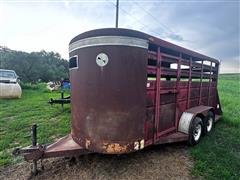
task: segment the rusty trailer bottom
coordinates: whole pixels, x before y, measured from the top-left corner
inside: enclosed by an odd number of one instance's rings
[[[60,139],[56,142],[52,144],[43,146],[42,145],[30,146],[19,150],[22,152],[16,153],[15,151],[15,154],[19,154],[23,153],[24,154],[24,158],[27,162],[32,160],[36,161],[42,159],[50,158],[55,157],[76,157],[81,155],[94,153],[82,147],[77,143],[74,141],[71,134],[68,135]],[[176,142],[187,141],[189,136],[185,134],[180,132],[175,132],[177,133],[170,134],[163,137],[157,142],[154,144],[164,144]],[[114,153],[110,153],[110,154],[114,154]],[[117,153],[115,153],[115,154],[119,154]]]
[[[49,145],[43,145],[37,144],[36,133],[36,125],[33,125],[32,130],[32,145],[24,148],[18,148],[13,151],[13,154],[16,155],[23,154],[25,160],[28,161],[32,161],[30,160],[37,161],[43,159],[55,157],[76,157],[81,155],[93,153],[93,152],[79,145],[73,138],[71,134],[68,135],[60,139],[54,143]],[[149,144],[145,143],[145,144],[144,148],[153,144],[164,144],[178,142],[188,141],[189,137],[189,135],[178,131],[174,133],[172,132],[171,132],[163,136],[153,143]],[[215,122],[218,122],[221,117],[220,115],[216,115],[215,118]],[[121,152],[115,151],[113,152],[107,154],[122,154]],[[132,149],[131,151],[127,151],[124,153],[129,153],[137,151],[136,149]],[[140,150],[143,148],[139,149]]]

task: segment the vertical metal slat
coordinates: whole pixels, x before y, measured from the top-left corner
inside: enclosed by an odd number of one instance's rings
[[[177,59],[177,65],[178,63],[177,68],[177,74],[176,89],[176,102],[175,117],[175,127],[177,130],[178,122],[179,117],[178,119],[179,113],[179,107],[178,100],[179,102],[178,98],[179,90],[179,85],[181,77],[181,67],[182,53],[180,53],[180,57],[181,58]]]
[[[212,78],[212,60],[211,62],[211,66],[210,71],[209,80],[208,93],[208,106],[210,103],[210,94],[211,90]]]
[[[201,67],[201,71],[200,84],[199,97],[199,103],[197,104],[201,105],[201,101],[202,89],[202,85],[203,71],[203,61],[202,59]]]
[[[190,92],[191,88],[192,76],[192,57],[190,57],[189,66],[189,75],[188,88],[187,103],[187,110],[190,106]]]
[[[156,100],[155,107],[155,121],[154,138],[154,143],[157,140],[157,136],[159,127],[158,128],[160,113],[160,89],[161,73],[161,58],[160,47],[158,47],[157,58],[157,65],[156,82],[156,98],[155,102]]]

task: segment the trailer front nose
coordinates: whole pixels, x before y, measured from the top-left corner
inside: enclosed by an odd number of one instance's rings
[[[70,61],[75,61],[75,67],[70,67],[71,95],[72,125],[72,131],[73,139],[80,145],[88,150],[103,153],[114,154],[127,153],[135,150],[140,141],[144,140],[144,124],[146,113],[145,105],[146,97],[146,73],[148,41],[149,40],[131,35],[128,30],[123,32],[120,30],[112,29],[107,36],[105,31],[96,31],[96,34],[90,33],[80,36],[72,41],[69,46],[70,54]]]

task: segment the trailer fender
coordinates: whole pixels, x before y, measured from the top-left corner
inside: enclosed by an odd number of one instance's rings
[[[182,113],[180,120],[179,119],[178,131],[187,134],[189,134],[189,132],[192,122],[193,119],[197,116],[201,118],[204,124],[204,122],[208,112],[211,111],[214,113],[213,107],[207,106],[197,106],[192,108],[191,108]]]
[[[194,114],[186,112],[182,112],[184,113],[182,114],[179,122],[178,131],[186,134],[189,134],[189,128],[194,115]]]

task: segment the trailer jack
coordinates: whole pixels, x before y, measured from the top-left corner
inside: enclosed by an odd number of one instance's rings
[[[44,169],[42,162],[42,156],[44,152],[44,150],[46,146],[41,145],[37,145],[37,125],[35,124],[33,124],[31,130],[31,135],[32,145],[28,147],[22,148],[17,148],[12,152],[14,156],[21,155],[21,154],[30,155],[34,158],[32,158],[33,163],[31,171],[33,175],[37,175],[38,171],[37,166],[37,162],[40,158],[41,165],[41,169]],[[26,157],[25,160],[27,160]]]
[[[33,176],[37,175],[39,171],[38,168],[38,162],[40,159],[40,165],[42,171],[44,167],[44,166],[42,162],[43,159],[54,157],[77,157],[84,154],[88,154],[91,153],[91,152],[84,148],[83,148],[73,140],[72,135],[70,134],[58,140],[57,142],[50,144],[45,145],[37,144],[37,126],[38,125],[34,124],[31,129],[31,135],[32,145],[27,147],[21,148],[17,148],[13,150],[12,154],[15,156],[19,155],[23,155],[25,160],[28,161],[32,161],[32,165],[31,172]]]

